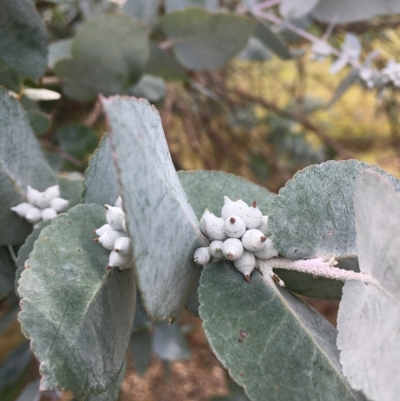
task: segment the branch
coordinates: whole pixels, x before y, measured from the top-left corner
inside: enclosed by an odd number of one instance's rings
[[[83,162],[82,162],[52,143],[46,139],[40,139],[40,143],[46,148],[58,154],[59,156],[68,161],[75,166],[79,168],[83,166]]]

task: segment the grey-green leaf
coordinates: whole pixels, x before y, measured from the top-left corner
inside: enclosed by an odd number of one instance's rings
[[[83,182],[83,176],[79,173],[64,173],[63,175],[59,175],[58,177],[60,189],[60,196],[64,199],[68,199],[69,203],[68,207],[71,208],[82,202]]]
[[[368,20],[377,15],[388,15],[400,13],[400,3],[396,0],[370,0],[366,1],[362,0],[355,0],[351,1],[343,0],[337,0],[333,1],[329,0],[320,0],[319,4],[317,5],[312,14],[314,18],[326,22],[331,22],[334,15],[338,24],[344,24],[357,21]]]
[[[151,316],[161,318],[176,318],[183,306],[193,282],[196,266],[192,260],[194,250],[206,243],[205,239],[199,230],[197,220],[180,183],[172,162],[162,127],[158,111],[143,99],[113,97],[102,101],[108,121],[124,206],[127,217],[127,228],[133,239],[133,248],[139,285],[147,308]]]
[[[10,96],[5,89],[0,89],[0,186],[1,190],[0,205],[0,220],[2,224],[2,229],[0,233],[0,244],[21,244],[31,230],[31,225],[9,209],[26,200],[25,195],[27,185],[41,191],[52,185],[56,184],[57,180],[50,167],[46,162],[24,111],[18,100]]]
[[[42,387],[50,390],[61,388],[70,391],[81,398],[107,391],[112,387],[123,368],[134,316],[136,295],[133,269],[106,272],[109,252],[93,240],[92,229],[105,224],[105,211],[103,206],[82,204],[70,209],[67,214],[62,214],[53,219],[51,225],[42,230],[19,281],[19,292],[22,298],[21,304],[22,310],[19,316],[24,334],[32,340],[32,349],[41,364]]]
[[[28,384],[23,390],[16,401],[39,401],[40,396],[39,389],[40,380],[38,379]]]
[[[141,376],[145,373],[150,363],[151,358],[152,354],[152,339],[150,331],[147,329],[143,329],[132,333],[130,340],[130,348],[132,355],[136,371]]]
[[[126,0],[126,1],[123,7],[123,11],[128,14],[134,17],[143,23],[150,28],[153,26],[157,16],[158,9],[160,4],[160,0]]]
[[[330,161],[317,165],[310,166],[297,173],[280,191],[271,204],[271,215],[269,221],[270,228],[272,232],[274,245],[282,255],[292,260],[312,258],[322,256],[354,257],[357,253],[354,218],[353,198],[355,179],[359,172],[370,167],[384,175],[400,190],[400,182],[394,177],[375,166],[354,160],[345,161]]]
[[[247,17],[228,13],[211,13],[204,9],[196,8],[191,8],[180,11],[173,12],[166,15],[160,20],[159,27],[172,42],[174,53],[180,63],[186,68],[197,71],[214,69],[224,66],[228,60],[237,54],[246,44],[255,27],[255,22],[251,19]]]
[[[258,272],[253,273],[251,283],[244,281],[242,275],[235,270],[230,262],[213,264],[203,270],[200,289],[200,314],[207,337],[214,352],[236,382],[245,388],[246,393],[252,401],[265,401],[268,394],[268,401],[282,400],[315,401],[361,400],[363,398],[353,392],[341,373],[336,345],[336,330],[321,316],[309,306],[286,290],[276,287],[272,280],[265,281]]]
[[[261,40],[264,44],[282,59],[285,60],[290,59],[292,56],[286,44],[283,39],[272,31],[268,25],[264,22],[259,22],[256,27],[254,32],[254,36]]]
[[[2,0],[1,4],[0,23],[0,58],[13,68],[29,78],[36,79],[43,75],[47,62],[47,33],[40,16],[35,10],[34,3],[30,0]]]
[[[83,184],[84,188],[83,199],[85,203],[89,203],[108,204],[113,205],[117,198],[119,191],[117,172],[113,159],[110,139],[108,134],[106,134],[101,141],[98,148],[94,153],[89,162],[89,165],[85,173],[85,178]]]
[[[244,178],[218,171],[205,171],[200,170],[196,171],[179,171],[178,175],[190,203],[195,212],[199,220],[206,208],[220,218],[222,209],[224,202],[224,195],[235,201],[240,198],[250,205],[255,199],[258,206],[265,216],[270,213],[270,203],[276,195],[265,188],[246,180]]]
[[[326,106],[326,108],[328,108],[334,105],[344,94],[356,81],[359,76],[360,71],[361,70],[357,68],[353,68],[339,84],[331,98]]]
[[[91,71],[96,69],[98,65],[103,66],[108,71],[124,85],[128,86],[137,82],[141,75],[149,54],[149,44],[148,35],[145,28],[135,19],[127,15],[105,14],[89,20],[82,25],[73,40],[72,45],[72,54],[74,58],[83,59],[92,62]]]
[[[347,281],[344,286],[338,317],[338,333],[337,344],[341,351],[340,358],[344,373],[353,387],[362,390],[371,400],[388,401],[397,399],[400,389],[397,369],[400,364],[400,272],[399,268],[400,248],[400,198],[390,183],[377,173],[368,170],[359,174],[356,180],[354,202],[357,243],[361,271],[372,275],[383,288],[383,292],[375,286],[356,281]]]

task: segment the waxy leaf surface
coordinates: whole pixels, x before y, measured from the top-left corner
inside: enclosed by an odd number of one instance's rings
[[[311,401],[363,400],[363,398],[353,392],[341,373],[338,359],[339,355],[336,345],[336,330],[320,315],[313,309],[288,291],[277,287],[271,280],[264,280],[258,272],[253,273],[251,282],[247,283],[230,262],[213,264],[202,271],[200,290],[200,314],[207,337],[214,352],[236,382],[245,388],[246,393],[252,401],[265,401],[268,394],[268,401],[282,400]]]
[[[105,211],[102,206],[93,204],[84,204],[75,207],[53,219],[51,225],[43,229],[35,245],[19,282],[22,310],[19,316],[24,334],[32,340],[31,345],[33,351],[40,362],[40,371],[42,376],[41,387],[48,389],[66,389],[82,399],[111,390],[123,369],[134,316],[136,295],[133,269],[123,270],[120,274],[116,269],[106,272],[109,252],[93,240],[94,235],[91,230],[105,224]]]
[[[182,187],[172,162],[162,127],[158,111],[143,99],[113,97],[102,101],[109,124],[112,145],[116,162],[124,208],[127,215],[127,229],[133,240],[133,249],[139,286],[142,292],[144,303],[151,316],[163,319],[167,317],[176,318],[184,304],[190,290],[198,266],[191,260],[195,250],[208,242],[199,231],[197,219]]]
[[[363,391],[371,400],[388,401],[397,399],[400,392],[400,383],[398,379],[398,368],[400,364],[400,220],[400,198],[390,183],[375,172],[370,170],[360,173],[356,181],[354,203],[360,270],[373,276],[383,288],[383,292],[375,286],[352,280],[345,283],[338,318],[338,326],[339,334],[337,340],[338,347],[341,351],[340,358],[344,373],[353,387]]]
[[[46,162],[24,111],[18,100],[10,96],[6,90],[0,88],[0,187],[1,191],[0,204],[0,220],[2,224],[0,234],[0,245],[9,244],[21,244],[32,229],[31,225],[9,209],[26,200],[25,195],[28,185],[42,192],[48,187],[58,182],[50,167]]]

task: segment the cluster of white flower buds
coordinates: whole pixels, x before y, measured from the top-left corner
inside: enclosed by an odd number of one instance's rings
[[[235,202],[225,196],[220,218],[211,213],[206,209],[200,221],[200,230],[210,241],[210,246],[198,248],[193,255],[194,262],[200,265],[204,265],[210,262],[215,262],[224,259],[233,261],[235,268],[243,274],[246,281],[250,282],[250,275],[256,266],[257,259],[267,260],[279,255],[268,235],[268,216],[263,216],[257,205],[255,200],[251,206],[249,206],[241,200]]]
[[[122,198],[119,196],[114,206],[104,205],[106,210],[106,217],[107,223],[98,229],[92,231],[100,237],[94,239],[95,242],[99,242],[104,248],[111,251],[109,258],[109,263],[107,267],[107,271],[117,266],[121,272],[121,270],[129,268],[133,266],[133,258],[131,252],[131,241],[127,234],[125,213],[122,209]]]
[[[63,213],[68,207],[69,201],[60,197],[59,185],[55,185],[48,188],[43,192],[41,192],[29,186],[27,188],[27,202],[23,202],[14,207],[10,208],[13,212],[17,213],[20,217],[24,218],[35,227],[42,221],[53,219],[59,213]]]

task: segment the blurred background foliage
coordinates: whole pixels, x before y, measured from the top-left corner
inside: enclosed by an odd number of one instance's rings
[[[90,157],[107,128],[98,100],[99,95],[124,94],[147,98],[159,109],[170,150],[176,169],[192,169],[221,170],[239,175],[275,191],[279,190],[299,169],[331,159],[355,158],[376,164],[394,175],[400,176],[400,100],[396,85],[369,89],[359,77],[357,69],[347,67],[334,76],[329,73],[332,57],[317,61],[313,60],[310,42],[288,28],[286,16],[279,26],[254,17],[250,11],[258,1],[214,0],[19,0],[3,0],[0,6],[0,84],[12,92],[20,101],[52,167],[58,172],[84,172]],[[226,373],[209,348],[198,319],[188,314],[183,316],[179,324],[151,323],[144,312],[137,314],[143,321],[132,335],[131,349],[136,364],[130,362],[127,379],[123,383],[122,399],[152,400],[170,399],[205,400],[213,395],[220,400],[246,400],[242,390],[226,379]],[[354,32],[361,44],[361,58],[367,60],[370,53],[379,50],[374,60],[375,67],[383,70],[389,59],[400,60],[400,15],[392,15],[352,17],[322,18],[312,13],[289,22],[318,38],[331,27],[330,44],[339,50],[347,32]],[[38,399],[38,369],[16,319],[18,300],[14,294],[8,294],[0,303],[0,379],[0,397],[1,401]],[[313,305],[335,324],[335,304],[313,300]],[[69,399],[69,395],[50,392],[41,395],[42,399]],[[190,358],[190,348],[195,350],[189,362],[170,362]],[[271,11],[279,16],[278,4]]]

